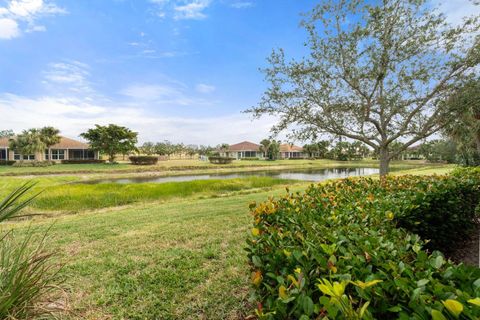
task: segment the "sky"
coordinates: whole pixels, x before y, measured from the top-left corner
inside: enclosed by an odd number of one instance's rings
[[[97,124],[105,125],[111,123],[126,126],[138,132],[140,142],[169,140],[176,143],[216,145],[222,143],[235,143],[246,140],[257,142],[267,137],[275,119],[270,117],[254,120],[242,111],[257,104],[267,86],[259,69],[266,66],[266,59],[274,48],[284,48],[289,57],[301,57],[304,53],[305,31],[299,27],[302,13],[311,10],[318,1],[308,0],[0,0],[0,129],[12,129],[16,132],[33,127],[54,126],[60,129],[63,135],[73,138]],[[466,0],[431,0],[433,6],[438,6],[452,23],[460,21],[461,17],[480,11]]]

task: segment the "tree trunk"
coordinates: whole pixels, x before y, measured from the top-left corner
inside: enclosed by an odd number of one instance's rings
[[[380,177],[385,177],[389,172],[389,166],[390,160],[388,150],[386,147],[380,147],[379,153],[380,167]]]
[[[110,154],[109,157],[109,162],[112,163],[114,162],[115,158],[115,154]]]

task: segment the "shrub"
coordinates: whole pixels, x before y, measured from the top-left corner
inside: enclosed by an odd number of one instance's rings
[[[480,170],[475,174],[459,172],[449,176],[415,177],[389,177],[383,182],[367,178],[349,179],[309,187],[304,193],[287,194],[282,198],[251,206],[255,222],[247,249],[249,261],[252,268],[253,296],[258,303],[257,314],[261,319],[309,319],[313,318],[346,319],[439,319],[455,318],[455,313],[461,311],[463,319],[479,319],[480,313],[480,269],[456,264],[446,260],[438,250],[430,254],[424,248],[446,250],[471,231],[477,217],[475,208],[479,200]]]
[[[247,161],[260,160],[260,158],[256,157],[248,157],[246,158],[241,158],[242,161]]]
[[[129,159],[134,165],[154,165],[158,163],[158,159],[159,160],[157,156],[130,156]]]
[[[61,160],[61,163],[64,164],[96,164],[105,163],[106,161],[107,160],[95,159],[72,159],[70,160]]]
[[[8,165],[8,166],[12,165],[17,161],[11,160],[0,160],[0,165]]]
[[[46,167],[50,166],[55,165],[55,162],[46,160],[44,161],[32,160],[34,161],[17,161],[11,165],[14,167]]]
[[[215,164],[228,164],[232,163],[233,160],[235,160],[235,158],[226,157],[214,156],[210,156],[209,159],[210,163]]]

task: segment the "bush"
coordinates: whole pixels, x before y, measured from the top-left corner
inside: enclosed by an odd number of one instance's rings
[[[0,160],[0,165],[5,165],[9,166],[14,164],[17,161],[11,160]]]
[[[32,160],[34,161],[17,161],[11,165],[14,167],[46,167],[50,166],[55,165],[55,162],[46,160],[44,161]]]
[[[93,159],[79,159],[75,160],[73,159],[71,160],[61,160],[61,163],[64,164],[96,164],[105,163],[106,161],[107,160]]]
[[[129,159],[134,165],[154,165],[158,163],[158,159],[159,160],[157,156],[130,156]]]
[[[475,211],[479,198],[480,171],[472,172],[462,171],[449,176],[415,177],[388,177],[384,183],[369,178],[349,179],[309,187],[304,194],[290,193],[279,199],[251,205],[255,221],[247,251],[252,270],[253,296],[258,303],[257,314],[261,319],[309,319],[313,318],[350,319],[445,319],[441,316],[454,318],[461,306],[463,319],[479,319],[480,313],[480,284],[480,269],[456,264],[446,260],[440,252],[428,253],[425,248],[446,250],[473,230],[477,215]]]
[[[45,243],[45,235],[36,236],[31,228],[26,234],[17,238],[12,231],[2,232],[0,236],[0,319],[31,319],[41,315],[51,313],[53,307],[49,303],[50,299],[54,299],[58,291],[56,276],[59,268],[52,263],[52,253],[47,251]],[[31,203],[35,196],[26,200],[22,200],[25,195],[31,188],[32,184],[25,184],[13,192],[4,200],[0,202],[0,222],[16,217],[21,210]]]
[[[246,158],[241,158],[242,161],[247,161],[260,160],[260,158],[256,157],[248,157]]]
[[[212,155],[209,159],[210,163],[215,164],[228,164],[232,163],[233,160],[235,160],[235,158],[226,157],[214,156],[212,158]]]

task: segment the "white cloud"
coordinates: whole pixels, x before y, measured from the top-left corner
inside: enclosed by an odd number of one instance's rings
[[[480,16],[480,6],[477,0],[477,4],[476,6],[472,0],[447,0],[449,1],[441,0],[431,0],[431,2],[434,7],[438,7],[441,12],[445,15],[448,22],[452,24],[458,25],[462,22],[464,17],[476,16]]]
[[[61,14],[67,14],[66,10],[57,6],[52,2],[45,2],[42,0],[9,0],[6,7],[0,7],[0,19],[2,22],[0,25],[0,39],[9,39],[20,36],[22,28],[26,32],[32,32],[45,31],[46,27],[42,25],[37,25],[37,21],[44,17]]]
[[[16,37],[20,35],[20,30],[18,24],[15,20],[7,18],[0,18],[0,39],[11,39]]]
[[[183,5],[179,5],[175,6],[174,11],[175,9],[175,14],[174,18],[177,20],[186,19],[192,19],[199,20],[204,19],[208,16],[203,12],[210,4],[210,0],[195,0],[191,2]]]
[[[170,117],[159,115],[153,115],[146,111],[148,103],[134,107],[120,103],[115,103],[99,105],[79,98],[63,98],[46,96],[35,98],[29,98],[3,92],[0,96],[0,113],[5,119],[9,119],[7,126],[17,132],[27,128],[51,125],[60,129],[63,135],[75,138],[81,133],[97,124],[103,125],[113,123],[126,126],[140,133],[140,142],[149,140],[154,141],[161,141],[166,139],[176,142],[216,145],[223,142],[234,143],[245,140],[258,141],[269,135],[269,129],[275,123],[274,119],[265,117],[258,121],[253,126],[249,115],[237,114],[214,117]]]
[[[201,83],[202,84],[197,84],[195,88],[197,92],[204,93],[211,93],[215,91],[216,90],[215,86],[211,85],[209,85]]]
[[[245,1],[239,1],[231,4],[230,6],[237,9],[243,9],[251,7],[254,5],[253,2]]]
[[[88,94],[93,92],[90,81],[88,79],[90,76],[90,68],[88,65],[78,61],[70,61],[66,62],[62,62],[50,63],[48,66],[48,70],[44,71],[44,79],[43,83],[56,91],[60,89],[72,91],[77,93]]]

